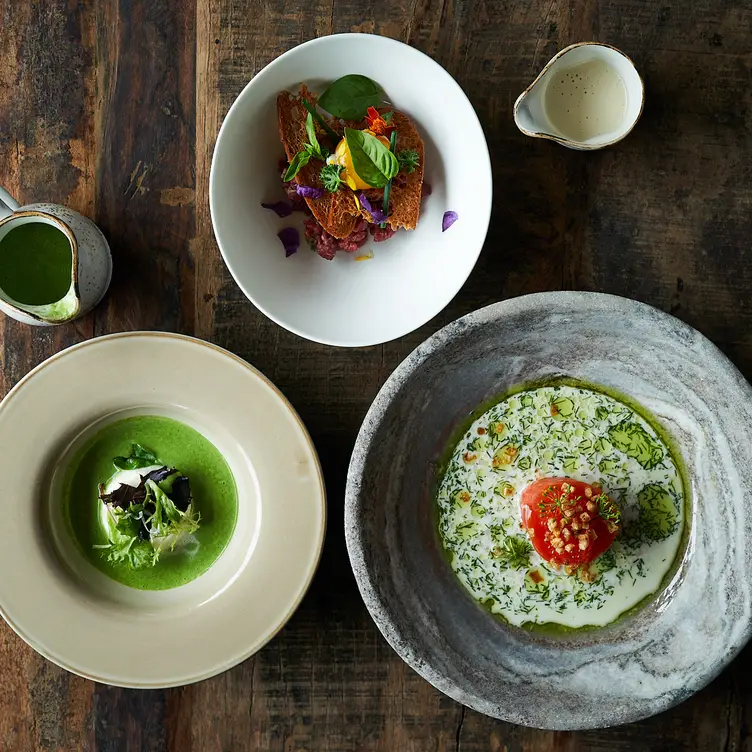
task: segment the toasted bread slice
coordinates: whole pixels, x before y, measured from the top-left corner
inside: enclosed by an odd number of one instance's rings
[[[305,125],[308,112],[302,104],[303,97],[314,106],[317,97],[302,86],[298,96],[284,90],[278,95],[277,102],[279,133],[289,162],[308,143]],[[314,216],[326,231],[336,238],[341,239],[351,234],[360,211],[351,192],[341,190],[334,193],[325,192],[321,198],[315,199],[305,198],[306,202]],[[323,188],[318,176],[323,164],[317,160],[311,160],[298,174],[294,179],[298,184]]]
[[[419,156],[419,164],[413,172],[406,175],[407,181],[404,186],[400,186],[397,182],[393,182],[390,198],[390,213],[388,224],[394,229],[403,228],[407,230],[415,230],[420,215],[424,167],[424,146],[423,141],[409,118],[400,112],[395,111],[391,123],[396,126],[397,134],[396,152],[406,149],[416,149]]]
[[[423,141],[409,118],[396,110],[391,121],[397,128],[397,152],[406,149],[416,149],[419,156],[419,165],[413,172],[408,174],[404,183],[394,182],[391,189],[389,225],[394,229],[403,228],[409,230],[415,229],[419,218],[422,194],[424,151]],[[339,239],[346,237],[352,233],[357,220],[361,217],[370,222],[372,217],[360,204],[350,190],[343,189],[333,193],[326,192],[320,199],[304,199],[317,220],[328,233]],[[285,90],[278,95],[277,102],[279,133],[289,161],[304,148],[308,140],[305,126],[307,111],[302,103],[303,97],[314,106],[317,98],[303,84],[297,96]],[[298,184],[323,188],[318,176],[323,165],[317,160],[313,160],[302,168],[294,179]],[[365,192],[374,207],[382,207],[384,189],[370,189]],[[332,128],[338,132],[342,130],[341,123],[332,120]],[[348,127],[361,128],[364,124],[360,121],[356,123],[346,123]]]

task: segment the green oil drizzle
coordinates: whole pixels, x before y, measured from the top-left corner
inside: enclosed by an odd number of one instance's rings
[[[59,229],[52,225],[41,222],[30,222],[11,229],[0,241],[0,288],[13,300],[23,305],[47,305],[61,300],[71,287],[72,253],[68,237]]]

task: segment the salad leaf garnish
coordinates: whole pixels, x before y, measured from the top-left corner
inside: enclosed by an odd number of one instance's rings
[[[127,470],[136,469],[160,463],[154,453],[137,443],[132,443],[131,456],[127,457],[118,456],[114,458],[113,463],[118,470]]]
[[[146,521],[146,525],[152,539],[171,537],[170,545],[173,550],[182,537],[189,535],[199,528],[200,514],[194,513],[190,505],[184,512],[180,510],[165,492],[153,480],[146,481],[147,495],[154,505],[155,510]]]
[[[408,149],[404,149],[396,154],[401,169],[408,173],[412,173],[419,165],[419,154],[417,150],[412,148]]]
[[[336,164],[326,164],[321,171],[319,177],[324,187],[328,192],[333,193],[337,191],[343,182],[341,178],[341,173],[344,168],[342,165]]]
[[[316,133],[312,114],[309,112],[306,119],[306,132],[308,139],[308,143],[292,159],[283,179],[286,182],[294,178],[303,167],[307,165],[311,158],[315,158],[325,162],[329,152],[319,143]]]
[[[168,544],[172,550],[182,539],[198,530],[201,514],[194,512],[190,500],[190,489],[187,478],[176,471],[171,472],[160,484],[152,479],[143,478],[138,490],[143,491],[143,503],[132,503],[125,508],[108,505],[107,528],[109,544],[94,546],[106,551],[108,560],[114,563],[124,563],[132,569],[141,569],[156,565],[161,550]],[[162,545],[155,548],[155,539]],[[169,491],[174,499],[167,495]]]
[[[345,137],[350,153],[355,171],[364,182],[373,187],[382,188],[399,172],[399,164],[395,155],[374,136],[364,131],[346,128]]]
[[[380,85],[369,78],[358,74],[349,74],[338,79],[331,84],[321,96],[318,101],[320,107],[335,117],[347,120],[359,120],[364,118],[369,107],[377,107],[383,100],[384,92]]]
[[[107,519],[109,544],[93,546],[107,551],[107,559],[113,563],[123,563],[134,570],[147,568],[153,566],[158,562],[159,555],[150,542],[141,535],[143,512],[143,505],[132,505],[127,511],[117,512],[110,510]]]

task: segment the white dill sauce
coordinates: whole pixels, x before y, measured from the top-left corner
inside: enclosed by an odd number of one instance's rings
[[[665,442],[645,419],[628,406],[601,392],[564,385],[532,389],[507,397],[476,420],[453,451],[437,493],[439,530],[453,570],[471,595],[512,624],[552,624],[571,628],[606,625],[656,591],[674,562],[681,540],[684,521],[684,490],[680,471]],[[524,488],[541,477],[568,477],[601,486],[620,506],[623,529],[609,550],[589,566],[596,579],[591,583],[552,567],[536,553],[521,525],[520,500]]]
[[[572,141],[583,142],[618,130],[623,122],[627,107],[627,92],[624,82],[615,69],[603,59],[590,59],[571,67],[552,72],[543,96],[543,107],[550,122],[561,135]]]

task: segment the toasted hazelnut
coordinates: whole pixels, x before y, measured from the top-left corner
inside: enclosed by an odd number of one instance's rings
[[[586,507],[587,511],[592,514],[596,512],[597,508],[597,506],[594,502],[591,501],[587,502]]]
[[[568,541],[572,536],[570,529],[565,527],[562,531],[561,535],[565,541]]]
[[[588,487],[586,487],[584,492],[586,497],[589,498],[591,498],[593,494],[593,492],[592,488]]]
[[[477,459],[477,455],[476,454],[472,454],[468,452],[465,452],[463,456],[463,461],[464,459],[465,463],[469,463],[473,462]]]
[[[619,529],[619,525],[613,521],[612,520],[608,520],[606,524],[607,524],[607,529],[609,533],[614,533]]]
[[[579,549],[583,551],[587,549],[590,545],[590,541],[588,535],[585,534],[577,536],[579,545]]]
[[[576,518],[571,521],[571,526],[572,530],[576,532],[580,530],[582,526],[580,522],[579,522]]]
[[[574,552],[575,546],[573,543],[569,543],[564,546],[564,550],[568,553]]]
[[[553,518],[549,518],[547,522],[547,526],[550,531],[556,530],[557,526],[557,521]]]
[[[588,523],[590,521],[591,517],[587,512],[582,512],[579,516],[580,520],[584,523]]]

